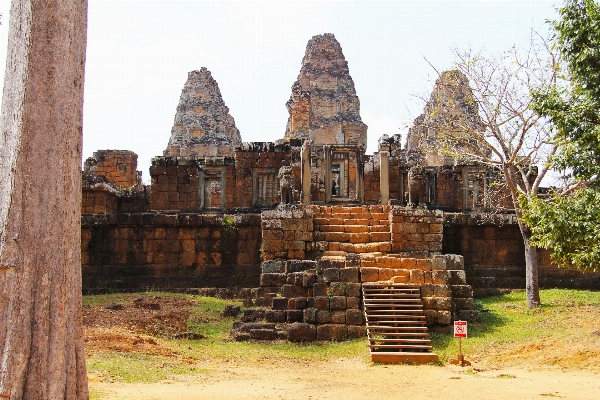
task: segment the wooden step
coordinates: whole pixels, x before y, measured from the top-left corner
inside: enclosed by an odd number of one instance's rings
[[[432,347],[425,321],[423,306],[420,296],[420,287],[380,282],[376,283],[363,284],[363,305],[372,361],[377,362],[429,362],[438,360],[437,355],[431,352]]]
[[[433,353],[419,352],[377,352],[371,351],[371,358],[372,362],[387,363],[419,363],[438,362],[439,360],[437,354]]]
[[[388,331],[392,333],[397,332],[398,334],[399,327],[393,326],[388,326],[384,325],[382,326],[372,325],[368,327],[367,328],[368,331],[369,329],[374,332],[378,332],[381,331],[384,335],[383,331],[386,335]]]
[[[366,320],[371,326],[378,326],[381,322],[382,326],[396,326],[397,328],[412,327],[416,329],[420,329],[421,328],[426,327],[425,321],[421,320],[377,320],[370,319]]]
[[[369,343],[367,346],[373,349],[389,349],[393,351],[394,349],[398,349],[431,350],[433,346],[424,344],[414,345],[410,345],[394,343],[393,344],[377,343]]]

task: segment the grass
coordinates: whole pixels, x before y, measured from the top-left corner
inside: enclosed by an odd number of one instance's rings
[[[113,352],[89,355],[87,359],[88,373],[95,375],[103,381],[128,382],[155,382],[177,375],[210,373],[210,370],[197,367],[213,360],[235,362],[259,360],[269,360],[275,362],[285,360],[304,360],[349,357],[361,357],[368,361],[368,352],[365,339],[325,344],[297,344],[286,342],[263,344],[232,341],[229,336],[233,323],[240,319],[232,318],[224,318],[220,315],[224,307],[231,304],[242,305],[240,302],[183,294],[148,292],[144,296],[180,296],[192,299],[197,303],[192,309],[192,314],[187,323],[188,331],[201,334],[206,338],[199,340],[172,340],[153,338],[158,342],[164,344],[177,354],[176,358],[136,353],[125,353]],[[110,294],[102,295],[84,296],[83,302],[84,306],[92,306],[128,302],[134,296],[142,294]]]
[[[568,341],[578,337],[592,337],[588,331],[590,326],[582,326],[579,322],[591,312],[600,313],[600,292],[557,289],[541,290],[542,306],[528,311],[526,305],[525,292],[515,292],[476,300],[476,309],[482,310],[482,323],[473,323],[468,326],[469,337],[463,340],[463,353],[468,354],[483,352],[487,349],[515,348],[526,344],[543,340],[557,340]],[[447,361],[455,357],[458,352],[458,339],[453,338],[453,335],[432,333],[432,340],[434,348],[442,361]]]
[[[231,341],[228,334],[236,318],[222,318],[220,314],[225,305],[237,303],[231,301],[190,295],[159,293],[144,293],[152,295],[166,296],[175,295],[190,298],[197,302],[188,323],[188,330],[205,335],[205,340],[174,340],[156,339],[179,356],[172,358],[135,353],[120,353],[114,352],[91,355],[87,359],[88,371],[104,380],[127,382],[154,382],[178,375],[211,373],[208,365],[212,361],[242,362],[260,360],[268,360],[274,363],[287,360],[332,360],[343,357],[362,358],[367,364],[370,360],[366,339],[326,344],[305,344],[281,343],[262,344]],[[543,306],[527,311],[524,292],[518,292],[476,300],[476,308],[482,311],[483,319],[481,323],[469,324],[469,337],[463,340],[463,353],[468,354],[484,353],[489,349],[513,348],[542,340],[578,340],[585,335],[592,340],[597,340],[598,336],[590,335],[589,325],[583,326],[579,322],[587,315],[600,315],[600,292],[565,290],[541,290]],[[451,334],[432,333],[433,350],[439,355],[442,362],[447,362],[458,354],[458,340]],[[84,305],[97,305],[124,302],[129,295],[114,294],[98,296],[84,296]]]

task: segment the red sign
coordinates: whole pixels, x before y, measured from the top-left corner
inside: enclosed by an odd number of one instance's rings
[[[455,321],[454,324],[454,337],[462,338],[466,338],[467,336],[467,321]]]

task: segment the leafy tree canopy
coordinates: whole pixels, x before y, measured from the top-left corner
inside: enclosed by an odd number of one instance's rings
[[[548,199],[521,196],[520,202],[524,209],[522,219],[532,230],[532,244],[553,249],[553,260],[560,266],[570,267],[574,266],[586,270],[600,270],[600,207],[600,135],[600,6],[592,0],[567,0],[559,11],[561,20],[551,22],[555,31],[554,44],[560,55],[562,63],[567,67],[563,81],[538,88],[533,94],[535,111],[551,119],[555,135],[554,140],[557,150],[552,160],[552,166],[565,172],[566,186],[561,191],[555,190]]]

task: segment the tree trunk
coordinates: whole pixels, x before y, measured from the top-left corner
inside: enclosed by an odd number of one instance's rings
[[[6,74],[3,96],[0,147],[0,399],[83,399],[88,397],[83,341],[81,301],[80,226],[83,83],[87,27],[87,0],[12,0]]]
[[[529,243],[531,236],[530,230],[519,221],[519,224],[524,242],[525,249],[526,275],[526,296],[527,306],[529,310],[539,306],[541,303],[539,292],[538,277],[537,247],[531,246]]]
[[[540,296],[539,293],[538,276],[537,248],[529,245],[525,240],[526,275],[526,291],[527,305],[529,310],[533,309],[541,304]]]

